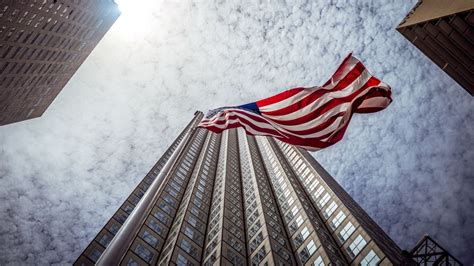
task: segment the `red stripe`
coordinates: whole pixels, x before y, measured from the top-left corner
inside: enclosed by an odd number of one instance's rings
[[[292,88],[276,95],[257,101],[256,103],[259,108],[265,106],[273,104],[277,102],[279,102],[288,98],[298,93],[304,89],[305,88]]]
[[[254,135],[262,135],[262,134],[274,136],[276,138],[289,143],[300,143],[305,140],[310,142],[316,146],[313,147],[319,148],[328,146],[326,143],[321,141],[320,138],[303,138],[289,134],[285,134],[284,132],[278,132],[277,130],[273,130],[259,127],[245,119],[234,114],[230,114],[230,115],[226,117],[230,120],[231,119],[238,119],[238,121],[232,122],[225,128],[219,128],[212,125],[207,126],[199,125],[199,127],[206,128],[216,133],[220,133],[225,130],[232,128],[243,127],[247,134]],[[244,126],[244,125],[248,126],[258,132],[258,134],[250,133]],[[224,121],[219,121],[218,125],[219,124],[224,124],[228,122],[228,120]]]
[[[332,76],[331,77],[323,86],[323,87],[329,85],[334,80],[338,80],[346,67],[348,62],[352,56],[352,53],[350,53],[343,61],[339,66]]]
[[[316,138],[300,138],[292,139],[290,144],[302,146],[310,146],[320,148],[324,148],[332,145],[336,143],[342,139],[353,115],[360,105],[367,99],[372,97],[372,95],[368,95],[367,97],[363,97],[356,100],[352,106],[353,107],[347,111],[351,114],[350,115],[347,122],[340,128],[335,131],[331,132],[331,134],[335,134],[331,138],[324,142],[317,140],[326,138],[329,134]],[[372,92],[372,94],[377,95],[373,97],[385,96],[390,94],[390,92],[377,90]],[[283,139],[280,139],[284,142],[288,142]]]
[[[227,109],[225,110],[220,112],[218,116],[215,116],[211,118],[213,119],[216,117],[220,118],[221,117],[227,114],[232,114],[233,112],[242,114],[246,115],[259,122],[265,123],[269,124],[269,123],[266,119],[259,115],[244,111],[240,109]],[[221,121],[216,121],[211,123],[218,124],[223,124],[219,122]],[[203,123],[209,122],[209,120],[204,120],[200,123],[202,124]]]
[[[302,99],[301,100],[281,109],[273,111],[265,112],[262,110],[260,111],[264,114],[275,116],[286,115],[292,113],[301,109],[309,105],[319,99],[326,94],[333,93],[333,92],[342,90],[346,88],[351,84],[359,77],[360,77],[362,73],[365,69],[361,63],[358,63],[343,79],[339,81],[339,83],[331,90],[325,90],[323,86],[321,89],[315,91],[308,96]]]
[[[307,135],[322,131],[332,124],[337,118],[343,116],[345,112],[339,112],[330,117],[325,121],[324,122],[313,127],[310,127],[306,129],[298,131],[285,129],[286,130],[294,134],[301,135]],[[326,138],[322,136],[321,137],[317,137],[322,139],[324,138]]]
[[[316,109],[310,113],[301,117],[295,118],[296,119],[286,121],[282,120],[270,119],[276,123],[284,125],[299,125],[308,122],[317,118],[325,113],[330,110],[341,104],[346,103],[351,101],[360,94],[366,89],[373,86],[377,86],[381,82],[374,77],[371,77],[360,89],[349,95],[345,97],[341,98],[336,98],[332,99],[323,105]]]
[[[266,124],[274,128],[274,126],[266,120],[260,116],[237,109],[229,109],[232,111],[226,110],[227,115],[226,116],[226,120],[221,120],[214,122],[210,125],[204,125],[201,123],[197,126],[202,127],[210,127],[216,125],[222,125],[226,124],[229,120],[234,119],[238,119],[240,123],[241,121],[242,120],[251,127],[255,129],[256,130],[260,131],[271,132],[268,130],[273,130],[273,134],[280,136],[284,134],[276,129],[268,129],[259,127],[241,116],[246,116],[251,118],[254,120],[258,121],[258,122]],[[235,114],[236,113],[240,114],[240,116]],[[231,122],[234,123],[236,122]]]
[[[212,129],[213,132],[219,133],[227,129],[237,127],[241,127],[244,125],[248,126],[257,131],[261,133],[265,133],[276,137],[280,137],[284,134],[282,134],[278,131],[274,129],[270,129],[258,127],[258,126],[250,122],[246,119],[236,115],[232,114],[232,115],[228,116],[229,119],[225,121],[221,121],[224,123],[216,123],[212,125],[198,125],[198,127],[209,128],[207,129]],[[227,123],[227,122],[232,119],[238,119],[238,121],[230,122],[230,123],[226,128],[220,129],[222,128],[215,127],[215,125],[223,124]],[[266,124],[273,126],[267,122]],[[244,129],[248,132],[245,128],[244,126]]]
[[[377,88],[375,88],[369,92],[366,96],[356,99],[353,104],[351,109],[349,110],[350,114],[349,119],[348,117],[348,122],[344,124],[344,126],[336,131],[336,132],[328,141],[329,144],[332,145],[340,141],[343,137],[348,127],[350,121],[353,115],[361,104],[368,98],[370,98],[372,94],[373,95],[381,96],[387,93],[385,92],[387,91],[380,90]],[[388,92],[389,95],[391,93],[389,92]]]

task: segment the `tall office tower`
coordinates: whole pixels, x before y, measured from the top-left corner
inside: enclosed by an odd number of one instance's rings
[[[396,29],[460,85],[472,95],[474,94],[474,1],[460,0],[420,0]]]
[[[105,34],[118,17],[120,13],[116,4],[111,0],[0,0],[0,125],[12,123],[41,116]]]
[[[218,134],[196,127],[203,117],[202,112],[196,112],[195,117],[103,228],[76,261],[74,265],[90,265],[96,263],[102,265],[201,265],[349,265],[392,265],[415,263],[403,255],[400,249],[342,188],[313,158],[308,152],[268,137],[247,136],[242,129],[231,129]]]

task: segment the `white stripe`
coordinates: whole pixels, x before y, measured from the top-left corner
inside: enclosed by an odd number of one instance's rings
[[[329,84],[325,87],[317,87],[305,89],[298,93],[284,100],[265,106],[259,108],[261,112],[269,112],[281,109],[286,107],[308,96],[315,91],[322,89],[328,90],[332,90],[336,86],[339,81],[344,79],[345,77],[360,61],[355,58],[351,56],[345,65],[344,71],[341,75],[341,79],[337,81],[334,80]]]
[[[273,130],[280,134],[281,135],[276,135],[274,136],[285,137],[284,134],[279,131],[276,127],[272,125],[271,121],[266,121],[268,122],[264,123],[254,120],[251,116],[254,114],[249,114],[248,112],[242,111],[246,113],[244,114],[236,112],[232,112],[233,115],[237,116],[238,118],[229,119],[228,117],[231,113],[229,111],[226,115],[226,117],[221,117],[223,118],[218,120],[221,121],[225,121],[225,123],[223,124],[215,124],[215,120],[214,122],[210,122],[200,123],[200,126],[204,126],[205,127],[210,126],[215,127],[221,129],[225,129],[230,124],[236,124],[230,122],[234,122],[238,122],[237,121],[244,125],[248,124],[247,123],[242,121],[240,121],[239,117],[248,120],[250,124],[254,125],[259,128]]]
[[[281,128],[293,131],[299,131],[306,130],[310,128],[315,127],[324,122],[331,117],[341,112],[347,112],[351,107],[354,101],[366,95],[373,87],[369,87],[364,90],[356,97],[350,102],[346,102],[339,105],[329,110],[322,115],[321,115],[316,118],[305,123],[300,124],[296,125],[284,125],[278,124]],[[345,121],[343,122],[347,122],[349,121]]]
[[[230,119],[228,118],[231,114],[249,120],[249,123],[255,124],[258,127],[266,129],[274,130],[280,133],[280,136],[288,137],[285,135],[291,135],[298,138],[305,137],[316,137],[318,136],[318,132],[305,135],[297,134],[289,131],[285,129],[285,126],[274,122],[263,117],[247,111],[243,110],[237,109],[238,110],[245,113],[245,115],[238,112],[230,111],[230,113],[228,108],[225,116],[221,116],[217,119],[211,122],[206,122],[204,121],[200,123],[200,126],[212,126],[221,129],[228,127],[227,123],[221,124],[216,124],[217,122],[224,121],[237,121],[234,119]],[[252,115],[263,119],[266,121],[265,123],[259,122],[253,119],[252,120]],[[320,136],[329,133],[319,134]]]
[[[367,107],[386,107],[385,102],[389,103],[389,99],[385,97],[376,97],[374,98],[368,99],[363,101],[363,102],[359,107],[363,105],[368,101],[372,99],[376,99],[378,100],[368,104]],[[343,123],[329,136],[323,139],[321,139],[321,141],[326,142],[343,127],[350,122],[349,118],[352,112],[346,112],[343,116]],[[364,97],[372,87],[369,87],[360,95],[351,101],[351,105],[352,105],[357,98]],[[352,110],[352,107],[350,107],[348,110]]]
[[[302,90],[296,94],[290,97],[283,100],[266,106],[260,107],[259,106],[259,110],[264,112],[268,112],[281,109],[286,107],[294,103],[299,101],[315,91],[319,90],[321,88],[319,87],[315,87],[311,88],[307,88]]]
[[[259,131],[249,126],[248,124],[240,122],[238,119],[231,119],[226,121],[225,127],[221,127],[217,125],[210,125],[210,127],[215,127],[223,130],[227,129],[229,125],[238,124],[242,126],[248,132],[255,135],[268,136],[277,137],[275,138],[279,138],[283,137],[281,135],[273,134],[261,131]]]
[[[305,123],[294,125],[287,125],[277,124],[281,127],[288,130],[295,131],[300,131],[309,129],[317,126],[323,123],[328,119],[336,114],[341,112],[345,112],[351,105],[350,101],[345,103],[341,104],[329,110],[316,118]]]
[[[306,115],[312,112],[321,106],[333,99],[346,97],[359,90],[372,76],[367,72],[369,71],[364,70],[359,77],[352,82],[352,83],[342,90],[338,91],[330,92],[320,97],[310,104],[302,108],[290,113],[284,115],[274,116],[262,113],[266,117],[277,120],[286,121],[290,121]]]
[[[325,135],[329,133],[333,130],[337,129],[339,123],[341,118],[336,119],[329,127],[321,131],[305,135],[297,134],[288,131],[284,129],[281,125],[265,119],[267,123],[258,122],[251,118],[251,116],[256,114],[246,112],[247,115],[235,112],[232,112],[233,115],[249,120],[249,123],[257,127],[265,129],[273,130],[279,133],[281,135],[273,134],[271,135],[277,137],[291,138],[291,136],[295,138],[316,138]],[[201,122],[199,126],[208,127],[213,127],[224,130],[226,128],[230,125],[234,124],[239,123],[246,126],[248,124],[238,119],[230,119],[227,117],[231,114],[227,115],[219,119],[219,121],[225,121],[225,124],[215,124],[215,122]],[[264,134],[269,134],[268,132]],[[256,132],[255,130],[252,132]]]
[[[368,108],[381,107],[385,107],[389,105],[390,103],[390,102],[389,98],[381,96],[377,97],[371,98],[364,100],[364,102],[357,108]]]
[[[200,124],[203,125],[213,125],[218,122],[227,120],[230,115],[234,115],[244,117],[242,118],[247,118],[251,120],[256,123],[260,123],[251,118],[253,117],[251,116],[255,116],[265,120],[270,125],[270,121],[258,115],[256,115],[250,112],[240,109],[228,109],[223,112],[219,113],[219,115],[208,121],[202,120]],[[240,111],[246,115],[241,115]]]
[[[325,135],[330,133],[338,129],[339,129],[341,121],[344,118],[341,116],[337,118],[328,126],[322,130],[306,135],[298,135],[302,138],[318,138]]]

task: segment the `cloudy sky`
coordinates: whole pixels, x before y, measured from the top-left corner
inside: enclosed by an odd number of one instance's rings
[[[321,1],[230,1],[142,0],[145,6],[129,5],[120,18],[41,118],[0,127],[0,264],[64,264],[73,262],[189,120],[195,111],[226,105],[246,103],[294,86],[321,85],[349,52],[353,51],[374,74],[392,86],[395,100],[388,109],[375,114],[355,116],[344,139],[332,147],[313,154],[321,163],[403,249],[409,249],[425,234],[430,234],[466,264],[474,263],[474,192],[474,99],[393,29],[411,8],[416,1],[363,1],[359,0]]]

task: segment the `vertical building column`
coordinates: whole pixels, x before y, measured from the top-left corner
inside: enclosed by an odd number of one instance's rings
[[[321,220],[316,211],[311,205],[309,200],[297,182],[289,167],[277,148],[272,145],[271,139],[258,137],[257,142],[259,147],[268,173],[270,177],[271,184],[275,192],[281,212],[292,242],[293,251],[297,256],[297,260],[299,264],[314,264],[319,265],[320,263],[327,264],[332,263],[338,265],[346,265],[348,264],[345,258],[339,251],[329,232],[327,232]]]
[[[221,147],[211,207],[211,212],[206,237],[206,247],[205,252],[204,265],[220,265],[224,264],[245,265],[247,262],[244,219],[242,201],[242,192],[240,174],[240,166],[238,152],[236,130],[227,130],[222,133]]]
[[[170,232],[169,236],[165,242],[166,244],[157,265],[170,265],[170,263],[175,263],[179,265],[199,265],[202,260],[204,245],[204,238],[210,205],[212,191],[214,180],[216,164],[218,158],[220,138],[217,134],[211,133],[208,135],[199,159],[194,168],[193,174],[189,183],[177,215]]]
[[[247,250],[250,265],[292,265],[296,264],[291,247],[288,241],[288,237],[282,221],[260,156],[257,149],[254,137],[247,136],[242,129],[238,129],[242,181],[244,194],[245,215],[246,219]]]

